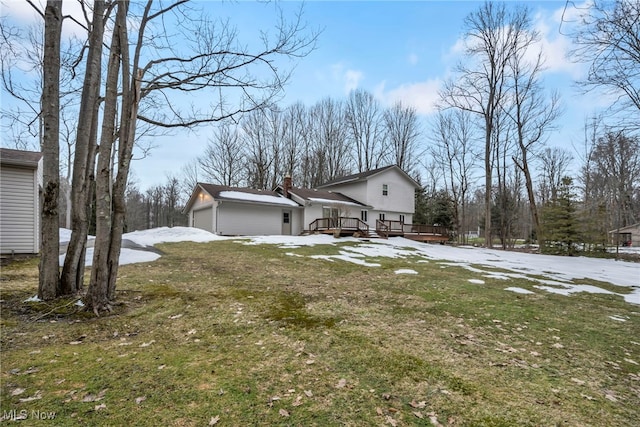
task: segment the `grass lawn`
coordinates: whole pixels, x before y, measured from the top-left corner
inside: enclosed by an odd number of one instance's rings
[[[623,301],[619,296],[581,293],[568,296],[539,292],[524,295],[504,290],[507,286],[532,289],[530,280],[483,278],[484,284],[468,282],[479,274],[462,268],[420,258],[366,258],[380,267],[367,267],[338,260],[314,259],[310,255],[337,255],[341,245],[281,249],[274,245],[244,245],[229,240],[207,243],[177,243],[157,245],[166,254],[156,262],[121,266],[114,314],[99,318],[80,310],[73,299],[48,304],[23,302],[37,290],[37,260],[17,262],[1,268],[1,408],[4,419],[26,418],[22,425],[44,425],[53,416],[55,425],[207,426],[282,425],[306,426],[419,425],[490,426],[638,426],[640,421],[640,307]],[[395,274],[397,269],[411,269],[419,274]]]

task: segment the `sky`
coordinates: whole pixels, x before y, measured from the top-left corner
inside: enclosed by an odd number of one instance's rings
[[[455,66],[462,58],[464,18],[483,3],[472,1],[310,1],[304,4],[304,18],[310,30],[320,30],[317,48],[306,57],[297,61],[292,77],[285,89],[280,105],[284,107],[298,101],[310,106],[324,98],[346,99],[350,90],[359,88],[372,92],[385,107],[400,101],[415,108],[424,124],[433,116],[439,90],[445,81],[451,77]],[[607,103],[595,94],[582,95],[573,82],[585,74],[585,65],[573,63],[568,56],[572,41],[562,34],[581,3],[555,1],[517,2],[508,0],[509,5],[524,4],[530,8],[535,27],[543,37],[539,45],[545,55],[547,69],[543,75],[546,89],[560,91],[564,113],[558,124],[558,129],[550,135],[549,144],[572,150],[582,144],[584,122]],[[181,167],[203,152],[213,129],[205,127],[193,132],[178,132],[154,141],[155,148],[148,156],[133,163],[134,179],[142,190],[165,182],[168,174],[179,175]],[[198,1],[199,6],[221,18],[228,17],[232,24],[237,25],[239,34],[254,35],[257,29],[269,30],[274,24],[275,4],[248,1],[230,2]],[[23,1],[3,0],[2,14],[22,22],[33,18],[33,13],[25,9]],[[278,3],[286,16],[292,16],[302,4],[297,0]],[[422,140],[428,140],[428,125],[424,125]]]
[[[233,240],[239,244],[252,245],[273,245],[283,250],[287,256],[307,256],[332,262],[351,262],[367,268],[380,268],[379,258],[407,259],[406,266],[395,271],[396,274],[418,274],[420,263],[435,262],[440,268],[457,267],[466,268],[477,275],[468,282],[481,286],[489,279],[504,281],[505,291],[526,295],[543,295],[550,293],[568,296],[577,292],[617,294],[630,304],[640,304],[640,264],[610,259],[545,255],[481,248],[428,244],[401,238],[362,240],[350,237],[338,239],[328,235],[223,237],[204,230],[188,227],[163,227],[123,234],[123,248],[120,258],[120,265],[156,261],[161,255],[156,252],[148,251],[149,247],[162,242],[179,242],[183,241],[204,242],[223,240]],[[339,243],[349,243],[340,247],[339,253],[334,255],[303,255],[297,252],[297,248],[321,245],[335,245]],[[619,291],[614,292],[589,284],[580,282],[589,279],[609,283],[619,287]],[[61,228],[60,243],[68,242],[71,232]],[[86,261],[89,266],[92,259],[92,247],[88,247]],[[64,262],[64,255],[60,256],[60,263]],[[626,248],[633,251],[639,248]]]

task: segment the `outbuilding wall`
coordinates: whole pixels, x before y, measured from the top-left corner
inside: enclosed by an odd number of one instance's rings
[[[39,253],[39,217],[39,190],[37,169],[7,165],[3,165],[0,169],[0,253],[4,254],[17,253]]]

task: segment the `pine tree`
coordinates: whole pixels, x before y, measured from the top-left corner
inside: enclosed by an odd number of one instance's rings
[[[579,241],[579,226],[576,213],[576,205],[575,196],[572,191],[573,181],[570,177],[564,177],[561,182],[557,195],[543,208],[543,222],[545,227],[547,243],[545,252],[550,253],[564,253],[572,255],[576,252],[576,245]]]

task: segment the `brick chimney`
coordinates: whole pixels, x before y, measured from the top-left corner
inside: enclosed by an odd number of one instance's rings
[[[284,197],[289,198],[289,192],[292,188],[292,179],[290,175],[288,175],[284,177],[283,188],[283,193]]]

